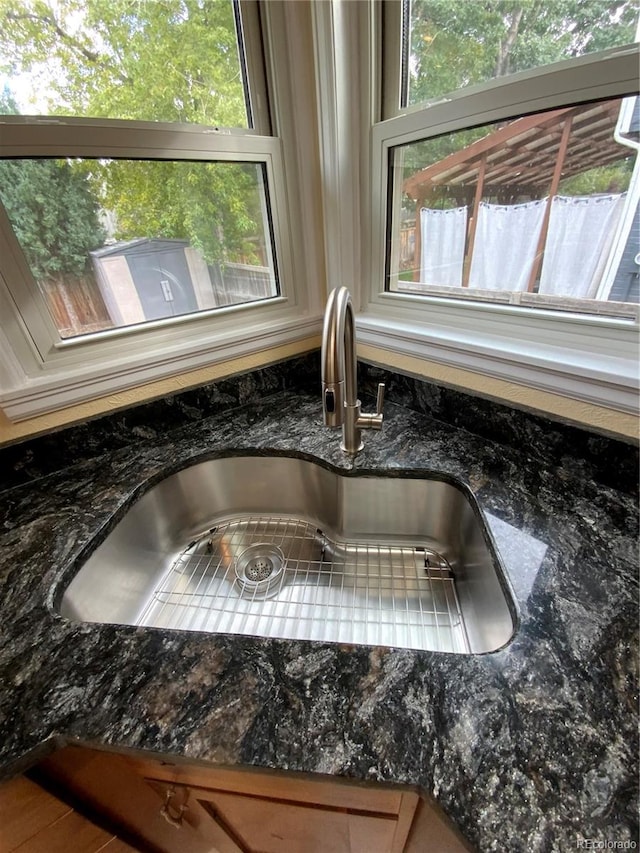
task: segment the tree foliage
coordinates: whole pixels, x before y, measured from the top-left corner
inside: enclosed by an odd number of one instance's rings
[[[0,165],[0,198],[34,275],[39,280],[66,274],[80,275],[86,271],[88,252],[101,246],[105,235],[100,220],[98,201],[89,184],[87,177],[70,162],[63,160],[1,160]],[[18,114],[18,107],[10,91],[6,87],[0,95],[0,114]]]
[[[100,223],[98,205],[83,174],[63,160],[0,160],[0,198],[36,279],[54,278],[62,274],[83,274],[87,269],[88,252],[101,246],[104,239],[104,232]]]
[[[125,240],[141,237],[141,224],[146,236],[186,239],[209,261],[233,261],[236,252],[246,259],[255,250],[251,239],[256,232],[256,222],[260,216],[256,165],[226,162],[220,163],[156,161],[132,162],[103,162],[90,164],[90,179],[101,195],[102,204],[108,209],[117,211],[118,220],[118,238]],[[137,204],[123,203],[123,199],[144,199],[144,210],[142,215]]]
[[[59,114],[156,121],[185,122],[232,127],[247,126],[243,87],[239,66],[233,11],[230,0],[56,0],[0,0],[0,47],[5,58],[4,65],[12,72],[33,72],[40,83],[51,114]]]
[[[465,86],[633,41],[640,8],[638,0],[412,0],[410,55],[410,103],[417,103],[442,96]]]
[[[0,54],[4,54],[4,71],[10,74],[29,73],[38,85],[40,99],[46,99],[45,113],[54,114],[202,124],[210,126],[247,127],[247,116],[231,0],[16,0],[0,0]],[[254,167],[224,163],[100,161],[79,166],[89,180],[102,206],[115,212],[118,238],[149,237],[186,238],[210,260],[223,261],[250,253],[251,239],[261,232],[261,214]]]

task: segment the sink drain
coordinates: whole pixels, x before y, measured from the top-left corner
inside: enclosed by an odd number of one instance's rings
[[[241,588],[243,594],[251,597],[264,595],[274,590],[279,585],[284,570],[285,560],[283,551],[277,546],[267,543],[256,543],[244,549],[236,558],[235,563],[236,577]]]
[[[273,573],[274,567],[273,561],[270,557],[260,556],[255,558],[245,566],[244,571],[246,578],[253,581],[261,581],[266,579]]]

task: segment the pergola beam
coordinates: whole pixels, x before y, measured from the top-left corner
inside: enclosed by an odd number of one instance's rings
[[[572,117],[568,116],[565,120],[562,135],[548,197],[535,255],[527,286],[527,291],[532,293],[540,270],[547,237],[552,202],[557,192],[563,168],[572,127]]]
[[[531,176],[537,172],[549,174],[554,166],[555,158],[550,152],[560,140],[565,117],[573,116],[572,144],[565,161],[565,177],[584,171],[584,157],[597,158],[603,165],[621,159],[626,154],[612,137],[620,103],[619,99],[610,103],[567,108],[540,115],[528,116],[511,122],[498,130],[410,176],[403,184],[403,191],[413,198],[427,198],[438,185],[475,185],[480,167],[486,154],[485,184],[494,183],[498,169],[513,168],[526,184],[537,183]],[[515,184],[513,179],[508,183]]]
[[[463,272],[462,287],[468,287],[469,283],[471,264],[475,242],[479,209],[484,190],[484,184],[487,156],[486,151],[482,157],[477,182],[472,217],[469,223],[469,229],[466,249],[463,266]]]

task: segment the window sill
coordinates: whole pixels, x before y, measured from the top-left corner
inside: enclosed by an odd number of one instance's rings
[[[20,377],[14,372],[10,386],[0,392],[0,407],[10,421],[17,423],[30,418],[51,413],[59,410],[171,377],[258,353],[318,336],[321,330],[321,319],[316,316],[289,317],[283,316],[268,323],[264,322],[223,334],[213,329],[207,339],[157,342],[143,353],[132,356],[130,350],[121,349],[119,357],[52,368],[44,363],[39,370]]]
[[[379,297],[379,305],[372,304],[368,312],[357,317],[358,340],[362,344],[503,380],[575,400],[627,413],[638,414],[638,393],[637,326],[631,322],[596,319],[587,320],[591,327],[589,336],[585,335],[584,318],[556,316],[550,326],[548,318],[523,317],[507,307],[471,311],[461,320],[459,307],[453,309],[445,303],[433,305],[420,322],[408,316],[407,306],[399,307],[392,301],[385,306],[384,297]],[[544,334],[539,327],[546,323]]]

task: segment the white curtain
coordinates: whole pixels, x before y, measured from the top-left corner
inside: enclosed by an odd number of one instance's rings
[[[539,288],[539,292],[571,297],[594,298],[616,233],[616,229],[624,204],[624,193],[604,196],[576,197],[555,196],[552,201],[548,232]]]
[[[421,284],[453,286],[461,286],[467,221],[467,207],[454,208],[456,209],[439,210],[424,208],[420,211],[421,242],[420,279]]]
[[[515,205],[499,205],[482,202],[479,207],[478,219],[468,287],[508,291],[526,291],[534,260],[547,200],[538,200]]]

